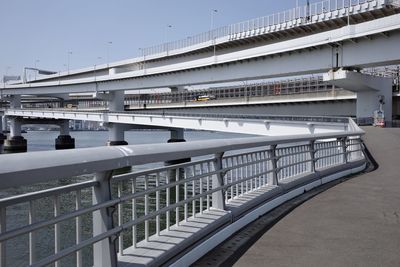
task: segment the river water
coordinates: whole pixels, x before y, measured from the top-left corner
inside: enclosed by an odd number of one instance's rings
[[[28,234],[12,240],[7,241],[7,266],[24,266],[28,265]],[[56,131],[31,131],[22,135],[28,140],[28,151],[39,151],[54,150],[54,140],[60,134]],[[166,143],[170,136],[168,131],[129,131],[125,133],[125,139],[130,145],[143,144]],[[80,132],[71,132],[71,136],[75,139],[76,148],[103,146],[107,143],[108,135],[107,131],[82,131]],[[36,257],[39,259],[51,255],[54,250],[54,227],[46,227],[35,232],[36,239],[35,246]],[[41,190],[51,187],[65,185],[80,181],[91,179],[92,176],[88,175],[72,179],[63,179],[52,182],[17,188],[10,189],[6,191],[0,192],[0,198],[2,198],[29,192]],[[28,216],[29,207],[28,202],[7,208],[7,230],[26,225]],[[248,137],[248,135],[201,131],[187,131],[184,138],[188,141]],[[53,215],[52,199],[47,198],[35,202],[36,217],[41,220],[50,219]],[[68,225],[74,225],[74,219],[60,224],[63,238],[61,248],[65,248],[73,244],[75,239],[74,227]],[[61,214],[74,208],[70,198],[74,196],[65,195],[60,197],[61,207]],[[82,249],[84,266],[90,266],[92,263],[92,253],[91,249]],[[75,255],[71,256],[62,260],[62,266],[75,266]],[[90,194],[82,194],[82,206],[88,206],[91,204]],[[91,227],[83,227],[82,239],[91,237]],[[82,216],[82,225],[92,225],[91,214],[87,216]]]

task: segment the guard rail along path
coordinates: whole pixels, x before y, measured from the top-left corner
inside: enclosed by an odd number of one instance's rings
[[[0,199],[0,267],[6,266],[15,260],[23,261],[23,265],[44,266],[53,263],[57,266],[66,265],[89,266],[158,266],[162,264],[180,266],[186,266],[192,263],[243,226],[282,203],[313,188],[330,181],[362,170],[366,165],[361,137],[364,133],[350,118],[348,132],[272,137],[259,137],[166,144],[87,148],[64,151],[33,152],[21,154],[1,155],[0,176],[0,192],[14,187],[20,193],[28,186],[46,182],[48,188],[40,191],[19,194]],[[191,162],[165,166],[163,162],[191,157]],[[51,210],[44,216],[38,208],[39,204]],[[39,236],[46,228],[49,234],[39,240]],[[26,213],[22,212],[21,205],[26,205]],[[120,171],[133,166],[130,171]]]

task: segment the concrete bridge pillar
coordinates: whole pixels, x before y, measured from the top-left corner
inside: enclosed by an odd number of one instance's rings
[[[16,117],[12,117],[10,121],[10,132],[9,139],[5,140],[4,143],[4,152],[7,153],[11,153],[26,152],[27,150],[27,141],[21,134],[21,129],[22,123],[20,118]]]
[[[125,129],[126,131],[126,126],[122,124],[113,123],[109,123],[108,126],[109,135],[109,139],[107,143],[107,145],[111,146],[122,145],[127,145],[129,144],[125,141],[124,134]],[[109,111],[111,112],[115,112],[124,111],[124,95],[125,97],[124,91],[115,91],[108,93],[110,94],[109,105]]]
[[[60,123],[60,134],[55,140],[55,149],[58,150],[67,149],[71,149],[75,148],[75,139],[70,136],[69,124],[69,120],[65,120]]]
[[[172,129],[174,130],[170,130],[170,139],[166,142],[170,143],[174,143],[185,142],[187,141],[184,139],[184,129]],[[169,178],[170,181],[175,181],[176,179],[180,180],[184,179],[184,175],[185,173],[184,168],[178,168],[180,169],[169,170],[167,174]],[[191,158],[185,158],[183,159],[173,160],[164,162],[164,165],[167,166],[184,163],[192,161],[191,160]],[[182,195],[184,191],[180,190],[181,192],[177,193],[181,195]]]
[[[337,71],[331,71],[324,75],[324,81],[349,91],[357,92],[357,103],[356,112],[358,121],[371,121],[372,118],[375,111],[380,109],[380,102],[385,102],[382,106],[384,113],[386,123],[391,124],[392,118],[392,79],[388,78],[368,75],[357,72],[344,70],[341,69]]]
[[[174,130],[170,130],[170,139],[166,142],[170,143],[174,143],[185,142],[187,141],[184,139],[184,129],[172,129]],[[183,163],[188,162],[192,159],[188,158],[184,158],[186,159],[173,160],[165,162],[165,164],[166,166],[171,165]]]
[[[8,127],[7,126],[7,118],[6,116],[2,116],[2,131],[3,133],[6,132]]]

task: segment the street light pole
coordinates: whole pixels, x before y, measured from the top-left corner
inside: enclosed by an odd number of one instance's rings
[[[211,10],[210,27],[210,39],[212,40],[213,44],[213,54],[215,58],[216,52],[216,45],[214,33],[214,14],[218,12],[218,10],[217,9],[213,9]]]
[[[164,40],[165,50],[168,56],[169,48],[167,40],[167,37],[168,29],[171,29],[172,27],[172,25],[168,24],[166,28],[165,27],[164,36]]]
[[[70,70],[70,55],[72,55],[72,51],[68,51],[67,54],[67,72],[69,76]]]
[[[37,77],[37,71],[38,73],[37,68],[37,63],[41,62],[40,61],[39,59],[36,59],[34,64],[35,72],[35,76],[34,77],[36,81]]]
[[[106,54],[107,58],[107,69],[109,66],[109,58],[110,50],[112,43],[112,41],[108,41],[110,42],[107,42],[107,56]]]

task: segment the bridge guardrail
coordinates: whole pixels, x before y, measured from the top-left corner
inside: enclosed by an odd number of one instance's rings
[[[142,49],[142,57],[146,57],[164,53],[168,55],[175,50],[197,46],[203,44],[208,44],[215,43],[217,39],[229,38],[229,40],[240,39],[265,33],[265,28],[277,27],[271,31],[282,29],[278,25],[290,23],[294,25],[299,24],[299,25],[313,23],[314,19],[328,12],[332,12],[342,10],[348,10],[353,7],[362,5],[368,3],[376,3],[378,0],[326,0],[318,2],[312,3],[308,5],[296,7],[282,12],[278,12],[274,14],[221,27],[189,37],[185,39],[165,43]],[[386,5],[398,5],[398,0],[384,0],[379,2],[379,6]],[[340,14],[340,16],[347,16],[347,14]]]
[[[132,254],[144,249],[143,244],[151,245],[155,239],[162,238],[166,231],[175,231],[181,224],[187,227],[195,216],[219,216],[220,220],[209,222],[210,227],[233,215],[227,211],[233,209],[236,213],[243,207],[234,201],[264,189],[278,194],[294,180],[314,179],[317,174],[328,171],[338,172],[364,160],[360,138],[364,132],[353,125],[355,130],[343,133],[277,137],[246,138],[226,140],[201,141],[185,143],[93,148],[64,151],[36,152],[14,155],[2,155],[0,170],[0,189],[32,185],[41,182],[58,181],[62,178],[94,173],[92,180],[64,185],[53,185],[50,189],[0,199],[0,266],[7,266],[16,239],[27,235],[27,255],[18,250],[18,258],[25,258],[32,266],[41,266],[56,262],[75,262],[78,267],[92,264],[83,256],[82,249],[93,247],[93,258],[95,266],[115,266],[119,250],[119,260],[127,258]],[[39,230],[52,226],[54,246],[46,248],[54,251],[44,257],[37,246]],[[18,221],[12,209],[21,204],[28,205],[26,217],[29,223],[9,225],[11,221]],[[156,163],[160,166],[114,175],[112,170],[133,166]],[[83,220],[91,215],[93,222],[91,237],[83,235]],[[192,162],[160,167],[163,162],[192,157]],[[38,205],[44,202],[51,210],[51,215],[44,220]],[[67,232],[65,222],[73,222]],[[166,256],[154,257],[161,262]],[[143,256],[138,255],[134,260],[143,260]],[[68,237],[64,233],[74,233]],[[73,254],[73,259],[65,259]],[[66,248],[62,241],[69,244]],[[193,240],[199,237],[191,236]]]

